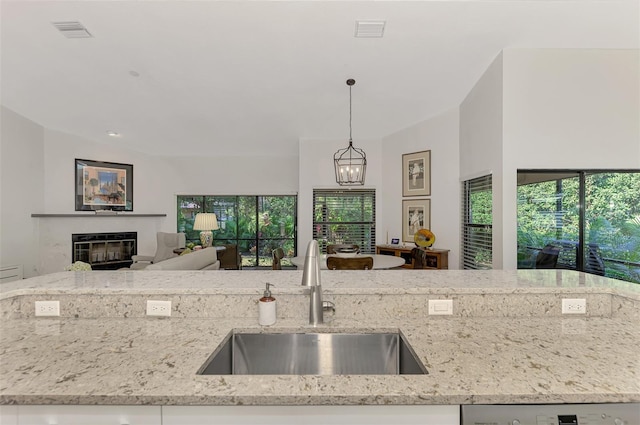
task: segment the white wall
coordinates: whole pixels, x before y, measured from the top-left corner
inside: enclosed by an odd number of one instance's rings
[[[299,184],[298,207],[298,255],[304,255],[307,245],[312,239],[312,227],[313,217],[312,213],[313,189],[337,189],[342,188],[335,182],[335,175],[333,157],[335,151],[348,147],[348,140],[344,139],[336,140],[322,140],[300,139],[299,144]],[[376,189],[376,228],[378,230],[377,243],[383,240],[379,230],[384,228],[385,217],[379,206],[386,201],[384,195],[381,191],[381,175],[383,167],[381,152],[381,143],[379,139],[373,139],[365,140],[357,139],[353,141],[353,146],[364,150],[367,158],[367,167],[365,185],[356,188]]]
[[[378,209],[385,218],[383,225],[379,230],[379,243],[387,242],[385,237],[402,239],[402,199],[420,199],[418,198],[402,198],[402,154],[431,150],[431,196],[425,198],[431,199],[431,229],[436,236],[435,248],[449,249],[449,269],[459,269],[460,228],[459,209],[460,205],[459,162],[459,108],[454,108],[439,115],[383,138],[382,143],[383,172],[381,193],[385,201],[379,202]]]
[[[22,264],[24,268],[24,277],[31,277],[39,274],[38,254],[39,250],[37,229],[35,225],[38,220],[30,217],[31,213],[41,211],[44,203],[44,189],[42,185],[45,174],[43,144],[43,127],[23,117],[4,107],[0,107],[0,234],[0,265]]]
[[[537,168],[604,169],[640,168],[640,51],[634,50],[567,49],[510,49],[503,52],[504,72],[503,97],[504,105],[503,162],[504,166],[502,226],[504,230],[504,269],[517,268],[517,193],[516,189],[517,169]]]
[[[460,180],[462,181],[492,173],[493,191],[493,268],[502,269],[503,243],[502,213],[503,143],[503,102],[502,95],[503,73],[503,57],[501,53],[494,60],[461,104],[460,109]]]
[[[73,135],[43,128],[3,107],[2,146],[2,264],[24,264],[26,276],[62,271],[71,261],[71,233],[132,231],[138,231],[138,253],[149,254],[155,253],[155,236],[158,231],[176,232],[176,194],[296,194],[298,182],[298,156],[282,157],[252,157],[170,158],[147,155],[124,148],[125,142],[117,138],[111,144],[102,144]],[[134,213],[162,213],[168,216],[159,218],[113,217],[53,218],[30,218],[31,213],[74,214],[74,158],[134,164]],[[25,176],[24,183],[11,185],[17,175]]]
[[[526,168],[637,168],[640,150],[640,50],[544,49],[510,49],[504,51],[504,159],[505,169]]]
[[[454,109],[381,139],[355,140],[354,145],[365,150],[368,161],[366,187],[377,189],[377,218],[378,244],[401,234],[401,154],[432,149],[432,226],[438,238],[436,246],[452,249],[450,268],[458,267],[459,207],[459,180],[494,172],[494,268],[516,268],[516,169],[524,168],[640,168],[640,64],[638,50],[560,50],[516,49],[499,54],[460,106],[459,113]],[[299,150],[286,157],[259,157],[163,158],[130,151],[123,140],[102,144],[44,128],[2,107],[0,221],[1,226],[0,262],[24,264],[26,277],[61,270],[70,263],[71,247],[70,234],[74,232],[135,230],[139,232],[139,253],[154,253],[156,231],[176,231],[176,194],[298,194],[298,250],[301,255],[311,237],[312,188],[336,188],[332,158],[336,150],[346,147],[347,140],[299,140]],[[30,217],[31,213],[74,213],[74,157],[134,164],[134,213],[167,213],[167,218],[138,219],[127,218],[39,219]]]

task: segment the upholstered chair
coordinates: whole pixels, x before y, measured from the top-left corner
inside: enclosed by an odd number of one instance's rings
[[[242,258],[238,248],[238,244],[224,244],[225,250],[218,254],[218,257],[221,263],[220,269],[231,270],[238,270],[242,268]]]
[[[356,253],[359,252],[359,246],[355,244],[328,244],[326,248],[326,253],[329,254],[334,254],[339,253],[342,249],[355,250]]]
[[[133,263],[129,268],[138,270],[146,268],[149,264],[153,264],[178,256],[178,254],[174,252],[175,249],[184,248],[186,244],[186,237],[184,233],[173,233],[157,232],[157,245],[156,252],[153,256],[137,255],[132,256]]]
[[[282,270],[282,266],[281,261],[284,256],[284,250],[281,248],[277,248],[272,251],[272,258],[273,260],[272,265],[272,269],[275,270]]]
[[[373,267],[373,257],[342,257],[328,256],[327,259],[327,268],[330,270],[371,270]]]

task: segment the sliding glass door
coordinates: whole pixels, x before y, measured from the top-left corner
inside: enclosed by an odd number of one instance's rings
[[[640,283],[640,173],[597,172],[599,173],[585,173],[584,190],[585,219],[584,246],[583,258],[585,270],[607,276]]]
[[[214,231],[214,245],[236,244],[242,257],[242,267],[272,267],[272,251],[277,248],[283,248],[286,257],[296,256],[297,214],[297,197],[293,195],[253,196],[182,195],[177,195],[177,227],[179,232],[185,232],[188,243],[199,244],[199,232],[192,229],[197,212],[212,212],[216,214],[220,229]],[[283,266],[290,266],[288,260],[284,260]]]
[[[561,268],[578,270],[640,283],[640,173],[636,170],[612,171],[594,170],[520,170],[518,174],[518,268]]]

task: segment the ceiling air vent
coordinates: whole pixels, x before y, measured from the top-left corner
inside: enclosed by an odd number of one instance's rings
[[[384,29],[385,25],[385,21],[356,21],[355,32],[354,36],[360,38],[378,38],[383,37]]]
[[[92,36],[84,26],[80,22],[74,21],[68,21],[64,22],[54,22],[52,23],[65,37],[70,38],[91,38]]]

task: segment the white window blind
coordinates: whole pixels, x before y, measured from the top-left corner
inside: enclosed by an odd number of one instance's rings
[[[375,253],[375,190],[367,189],[335,190],[316,189],[313,192],[313,238],[318,241],[321,251],[326,253],[326,244],[358,244],[362,253]]]
[[[461,269],[492,269],[492,175],[487,175],[462,182],[462,224]]]

